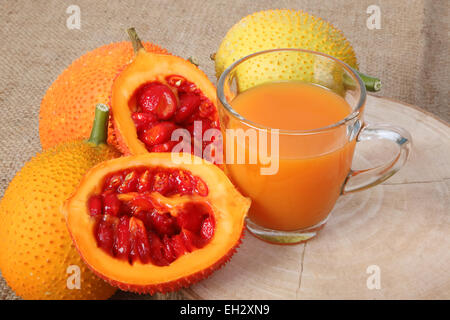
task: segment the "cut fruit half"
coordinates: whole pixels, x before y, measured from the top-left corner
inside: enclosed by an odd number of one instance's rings
[[[152,153],[120,158],[105,162],[95,167],[88,172],[71,198],[66,201],[63,210],[71,236],[81,256],[89,267],[100,277],[124,290],[142,293],[167,292],[188,286],[206,277],[228,260],[234,252],[240,241],[244,227],[244,220],[251,201],[239,193],[225,175],[217,166],[193,156],[189,164],[174,164],[171,153]]]
[[[134,59],[118,76],[114,82],[112,90],[111,103],[113,122],[120,149],[124,154],[141,154],[151,152],[170,152],[178,142],[171,139],[173,131],[177,129],[186,129],[190,136],[190,153],[203,156],[204,150],[209,146],[206,159],[210,160],[215,158],[217,150],[213,144],[214,140],[204,141],[202,136],[207,129],[220,129],[216,101],[216,94],[214,86],[203,72],[190,62],[179,57],[147,52],[140,43],[134,29],[128,29],[136,50]],[[198,129],[194,135],[195,123]]]

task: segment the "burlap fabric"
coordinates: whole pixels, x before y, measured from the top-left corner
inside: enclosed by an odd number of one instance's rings
[[[83,53],[107,43],[127,39],[124,30],[130,26],[135,26],[143,39],[159,44],[175,54],[186,57],[195,56],[203,69],[214,82],[214,67],[208,56],[216,50],[227,30],[243,16],[259,10],[278,8],[302,9],[330,21],[344,32],[356,50],[361,70],[382,79],[383,85],[382,95],[422,107],[446,121],[450,120],[448,101],[450,76],[449,63],[448,15],[449,5],[448,0],[348,1],[344,0],[322,1],[307,0],[261,1],[242,0],[206,1],[197,0],[183,1],[144,0],[140,1],[96,1],[2,0],[0,4],[0,125],[0,196],[22,164],[40,149],[38,130],[38,116],[40,102],[46,90],[62,70]],[[66,10],[73,3],[81,8],[81,30],[69,30],[66,26],[67,15]],[[366,25],[368,5],[378,5],[381,10],[381,29],[369,30]],[[0,299],[16,298],[4,281],[0,279]],[[117,297],[132,297],[120,293]]]

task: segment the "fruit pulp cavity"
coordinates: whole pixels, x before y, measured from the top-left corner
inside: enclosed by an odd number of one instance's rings
[[[209,191],[203,180],[186,170],[163,168],[136,167],[111,173],[104,179],[101,193],[91,195],[87,204],[89,214],[95,221],[94,233],[98,247],[116,258],[127,261],[131,264],[137,261],[144,264],[149,263],[160,266],[168,265],[183,255],[203,247],[208,244],[214,235],[215,221],[213,210],[206,200]]]
[[[138,137],[144,144],[147,150],[151,152],[170,152],[177,142],[170,139],[173,131],[179,128],[187,129],[191,135],[192,153],[194,153],[194,143],[193,139],[194,135],[194,121],[201,121],[203,132],[211,128],[219,129],[218,116],[214,103],[207,98],[196,85],[181,76],[175,75],[171,75],[166,77],[164,81],[153,81],[144,84],[136,90],[136,92],[130,100],[129,106],[132,112],[131,116],[135,125]],[[203,150],[211,141],[202,143]]]

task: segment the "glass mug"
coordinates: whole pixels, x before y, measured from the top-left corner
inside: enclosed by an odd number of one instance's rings
[[[217,89],[220,121],[225,144],[226,170],[231,180],[244,195],[251,198],[252,204],[246,221],[248,230],[257,237],[272,243],[292,244],[302,242],[314,237],[325,224],[339,196],[348,193],[366,189],[384,181],[397,172],[406,162],[411,146],[411,137],[405,130],[385,124],[375,125],[364,124],[363,113],[366,100],[366,89],[359,75],[349,66],[336,58],[317,52],[300,49],[275,49],[255,53],[238,60],[223,72],[219,80]],[[336,93],[343,97],[351,108],[351,112],[345,119],[328,126],[311,130],[277,130],[261,125],[243,117],[232,108],[232,100],[246,90],[258,85],[280,81],[299,81],[320,86]],[[398,148],[398,153],[394,159],[384,165],[362,170],[352,170],[351,166],[356,142],[381,138],[394,142]],[[238,128],[244,133],[252,131],[257,133],[257,143],[250,143],[250,134],[240,140],[226,131],[237,132]],[[260,154],[261,142],[265,140],[268,151],[277,143],[277,150],[264,160]],[[279,164],[275,174],[262,174],[262,169],[275,160]],[[269,67],[257,71],[257,76],[251,79],[247,75],[262,65]],[[245,161],[235,161],[239,150]],[[258,157],[257,161],[251,162],[253,156]]]

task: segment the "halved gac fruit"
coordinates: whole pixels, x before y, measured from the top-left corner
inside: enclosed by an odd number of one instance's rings
[[[202,141],[203,133],[209,129],[219,129],[219,123],[216,102],[216,93],[215,88],[206,75],[193,63],[176,56],[172,56],[146,51],[142,45],[133,28],[128,30],[135,50],[135,58],[118,76],[115,80],[112,89],[111,104],[115,133],[117,137],[120,149],[125,155],[153,152],[170,152],[177,142],[171,140],[172,131],[179,128],[186,129],[190,134],[192,147],[190,153],[203,156],[204,149],[213,141]],[[198,139],[201,142],[194,145],[194,139]],[[195,148],[202,149],[195,152]],[[213,145],[207,150],[213,149]]]
[[[240,243],[244,227],[244,219],[250,205],[250,200],[242,196],[218,167],[195,156],[190,156],[190,163],[174,164],[171,153],[148,153],[141,155],[124,157],[105,162],[93,168],[86,174],[77,190],[64,204],[63,210],[71,236],[81,256],[89,267],[100,277],[123,290],[145,293],[166,292],[188,286],[206,277],[228,260]]]

